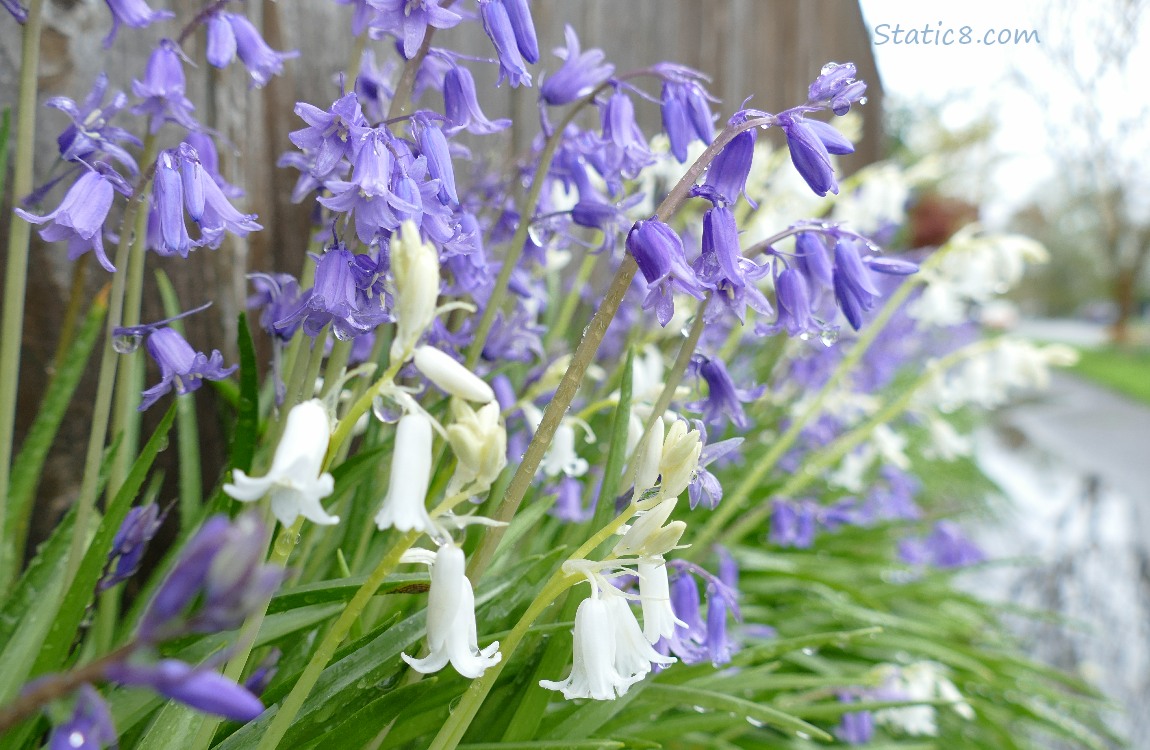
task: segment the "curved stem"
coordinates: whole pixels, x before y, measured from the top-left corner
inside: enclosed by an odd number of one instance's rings
[[[8,490],[13,449],[29,249],[32,224],[11,216],[8,241],[2,321],[0,325],[0,539],[5,538]],[[32,190],[35,128],[40,42],[43,14],[43,0],[31,0],[23,29],[22,54],[18,96],[13,185],[13,205]],[[7,570],[10,563],[15,564],[17,553],[0,545],[0,586],[8,580]]]
[[[542,419],[507,490],[494,515],[496,521],[509,522],[516,512],[528,489],[563,417],[577,393],[587,369],[593,361],[605,334],[638,270],[635,260],[628,254],[618,269],[602,302],[584,333],[570,364],[545,411]],[[655,216],[664,222],[679,209],[689,196],[691,189],[709,164],[735,135],[745,130],[772,123],[774,118],[757,118],[723,130],[689,169],[662,202]],[[468,576],[476,581],[486,568],[507,527],[493,527],[486,530],[469,565]]]

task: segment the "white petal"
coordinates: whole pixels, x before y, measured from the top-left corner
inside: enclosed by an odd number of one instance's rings
[[[472,402],[485,403],[493,401],[495,397],[492,388],[477,375],[445,353],[434,347],[424,345],[415,350],[414,361],[416,368],[435,385],[450,394]]]
[[[433,535],[436,531],[425,505],[431,470],[432,427],[429,418],[416,411],[401,418],[397,427],[389,481],[389,490],[375,519],[378,528],[383,529],[393,527],[402,531],[416,530]]]

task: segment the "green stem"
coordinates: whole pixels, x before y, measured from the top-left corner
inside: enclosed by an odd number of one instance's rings
[[[112,431],[113,436],[121,435],[120,445],[110,471],[107,491],[111,496],[119,489],[137,453],[140,427],[140,414],[137,408],[140,402],[141,383],[143,368],[143,352],[138,349],[121,355],[118,364],[118,374],[115,392]],[[141,210],[136,213],[133,238],[130,245],[127,277],[120,326],[137,326],[140,321],[146,252],[145,241],[149,211]]]
[[[797,472],[792,475],[775,494],[781,497],[793,497],[815,481],[825,476],[825,472],[866,439],[880,425],[890,423],[909,408],[917,391],[932,382],[938,375],[963,360],[993,346],[994,341],[979,341],[950,354],[928,365],[924,374],[884,407],[865,422],[837,439],[806,460]],[[762,503],[742,514],[736,522],[722,533],[721,538],[724,544],[734,544],[761,527],[771,513],[772,507],[770,503]]]
[[[11,217],[8,242],[2,320],[0,324],[0,539],[5,538],[8,490],[14,441],[16,406],[17,399],[31,224],[15,217]],[[40,42],[42,23],[43,0],[31,0],[23,30],[22,53],[18,95],[13,188],[13,205],[33,189],[33,164]],[[7,567],[15,563],[15,551],[0,548],[0,581],[8,581]]]
[[[77,324],[82,315],[87,298],[85,287],[88,266],[89,254],[85,253],[74,262],[72,270],[72,279],[69,294],[69,298],[61,328],[61,333],[53,359],[53,372],[58,371],[63,365],[63,360],[66,355],[74,337]]]
[[[386,578],[399,563],[402,554],[408,550],[420,535],[413,531],[405,534],[380,562],[350,601],[318,647],[293,688],[275,713],[275,717],[261,740],[257,750],[271,750],[277,746],[301,708],[323,671],[361,613],[374,596]]]
[[[569,366],[558,386],[500,504],[494,514],[495,521],[510,522],[532,483],[539,465],[580,386],[587,369],[593,361],[607,329],[614,317],[638,269],[634,260],[629,253],[618,269],[602,302],[586,329]],[[759,118],[724,129],[683,176],[659,206],[655,218],[664,222],[677,211],[688,198],[691,189],[715,156],[740,132],[772,122],[771,118]],[[507,527],[491,527],[486,529],[469,566],[468,573],[472,580],[477,580],[488,565]]]
[[[112,346],[114,328],[120,326],[123,309],[127,267],[133,232],[131,228],[136,226],[136,218],[139,213],[146,214],[146,199],[142,194],[147,184],[146,179],[137,189],[126,208],[121,227],[121,237],[117,250],[115,264],[118,271],[113,275],[105,340],[100,366],[80,491],[76,504],[76,516],[67,564],[64,591],[74,577],[83,558],[90,519],[97,497],[99,485],[99,472],[111,411],[118,355]],[[142,164],[149,165],[156,159],[157,143],[154,134],[149,134],[145,140]]]
[[[728,522],[742,513],[751,495],[777,463],[794,444],[807,424],[821,413],[823,405],[828,397],[839,385],[847,374],[852,371],[901,305],[924,280],[924,276],[915,276],[905,280],[889,298],[875,318],[870,322],[819,392],[811,401],[803,412],[794,419],[787,430],[771,446],[767,453],[746,472],[737,488],[724,497],[723,501],[708,519],[687,554],[688,559],[694,559],[703,554]],[[938,251],[926,264],[935,264],[944,251]]]

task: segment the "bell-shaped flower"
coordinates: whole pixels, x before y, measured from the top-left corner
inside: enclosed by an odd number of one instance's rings
[[[415,530],[434,536],[439,534],[426,509],[426,498],[432,466],[432,449],[433,429],[430,419],[421,412],[413,412],[404,415],[397,424],[388,490],[381,507],[374,519],[379,529],[394,528],[404,532]]]
[[[502,0],[480,0],[479,4],[480,14],[484,30],[496,49],[500,70],[497,85],[501,85],[504,80],[508,80],[513,88],[522,85],[531,86],[531,76],[520,51],[510,16]]]
[[[747,305],[762,315],[770,315],[772,311],[770,304],[755,283],[769,273],[769,264],[761,266],[741,254],[734,214],[727,205],[718,205],[705,212],[700,256],[692,266],[702,285],[714,290],[712,302],[704,314],[708,322],[722,317],[725,311],[734,315],[743,323]]]
[[[162,525],[163,517],[157,504],[151,503],[144,506],[138,506],[130,509],[115,536],[105,564],[105,571],[97,587],[97,591],[103,591],[129,578],[138,571],[148,544]]]
[[[567,104],[589,94],[598,86],[606,81],[614,73],[614,66],[608,63],[604,64],[605,55],[601,49],[592,49],[582,53],[577,34],[572,26],[566,25],[565,30],[566,50],[556,50],[555,54],[565,61],[560,69],[544,80],[540,87],[540,99],[552,106]]]
[[[370,0],[370,6],[376,10],[376,16],[370,27],[373,38],[378,38],[385,32],[395,36],[399,42],[399,50],[405,59],[412,59],[420,48],[425,38],[429,26],[438,29],[452,28],[462,20],[462,16],[446,8],[440,7],[442,0]]]
[[[674,633],[677,626],[687,627],[685,623],[677,617],[672,607],[667,567],[664,559],[658,558],[652,561],[639,562],[638,569],[640,596],[644,620],[643,635],[651,644],[662,638],[670,638]]]
[[[881,294],[870,277],[870,272],[861,259],[855,242],[844,237],[835,244],[834,255],[833,288],[838,305],[852,327],[857,331],[861,326],[864,312],[873,309]]]
[[[98,692],[88,684],[83,684],[76,692],[76,699],[72,714],[67,721],[54,727],[47,746],[49,750],[98,750],[110,746],[115,747],[118,738],[109,708]]]
[[[153,23],[175,17],[175,13],[165,10],[153,11],[144,0],[105,0],[113,17],[113,27],[103,41],[104,48],[108,48],[112,45],[121,24],[135,28],[143,28]]]
[[[819,196],[824,196],[829,192],[838,195],[838,186],[829,154],[845,154],[853,152],[853,145],[831,126],[813,121],[807,121],[800,115],[784,114],[779,115],[779,123],[786,137],[792,163],[811,189]]]
[[[809,101],[813,103],[829,101],[839,95],[850,83],[854,82],[857,71],[856,65],[852,62],[842,63],[829,62],[823,66],[818,77],[810,85],[808,91]]]
[[[653,664],[663,668],[675,662],[675,658],[658,653],[645,636],[625,596],[612,587],[607,587],[603,599],[613,626],[615,645],[615,656],[614,665],[617,672],[624,677],[643,677],[651,671]]]
[[[507,459],[507,433],[501,417],[499,403],[491,401],[476,411],[462,400],[452,400],[451,407],[453,422],[446,430],[448,442],[457,458],[456,469],[446,493],[451,495],[470,485],[473,492],[480,492],[490,487],[506,465]]]
[[[154,327],[146,325],[129,328],[116,328],[116,336],[138,336],[148,331],[145,347],[151,357],[160,366],[161,382],[142,392],[142,402],[138,410],[145,410],[174,388],[179,396],[199,389],[205,380],[223,380],[237,369],[237,365],[225,368],[222,354],[217,350],[213,350],[210,356],[193,349],[180,333],[169,327]]]
[[[117,90],[106,105],[103,100],[108,88],[108,75],[102,71],[97,76],[89,93],[82,104],[64,96],[51,97],[44,102],[45,106],[64,112],[71,120],[71,124],[63,130],[57,138],[61,158],[67,161],[81,161],[92,164],[106,154],[122,166],[133,177],[138,176],[139,170],[135,158],[119,144],[124,143],[142,147],[142,142],[126,130],[110,124],[111,120],[127,105],[127,95]]]
[[[429,173],[434,179],[439,180],[439,200],[445,204],[458,203],[459,201],[450,150],[444,130],[431,123],[433,119],[425,112],[418,112],[413,117],[420,154],[426,158]]]
[[[753,161],[756,136],[754,129],[743,131],[735,135],[716,156],[709,166],[703,184],[691,190],[694,195],[708,199],[715,205],[733,205],[744,192]]]
[[[189,130],[199,130],[200,126],[191,114],[195,107],[185,95],[186,83],[178,45],[170,39],[162,39],[149,58],[143,80],[134,80],[132,85],[133,93],[143,101],[132,109],[134,114],[151,116],[149,131],[155,135],[165,122],[171,121]]]
[[[411,357],[418,341],[434,320],[437,301],[440,289],[440,273],[438,256],[433,246],[423,241],[415,224],[409,221],[403,223],[398,234],[393,236],[390,249],[390,258],[395,286],[393,311],[396,321],[396,328],[390,351],[392,361],[401,361]]]
[[[570,674],[566,679],[559,681],[541,680],[539,684],[543,688],[562,692],[566,699],[589,698],[597,700],[612,700],[626,693],[631,685],[642,679],[643,675],[622,675],[615,666],[617,649],[614,626],[607,604],[596,594],[582,602],[577,609],[573,634],[573,662]]]
[[[589,465],[586,459],[579,456],[576,449],[576,435],[573,423],[569,420],[563,419],[556,430],[551,443],[541,463],[541,467],[545,475],[552,477],[562,474],[571,477],[578,477],[583,475],[587,472]]]
[[[68,260],[75,260],[90,250],[94,253],[101,266],[109,272],[115,272],[115,268],[107,256],[103,244],[104,225],[111,207],[116,189],[127,195],[132,192],[119,176],[109,170],[85,171],[68,191],[55,211],[39,216],[20,208],[15,208],[16,215],[29,222],[40,225],[47,224],[39,232],[42,239],[48,242],[68,241]]]
[[[452,357],[439,349],[426,345],[421,345],[414,350],[414,366],[430,381],[448,394],[477,403],[488,403],[494,401],[495,396],[491,387],[478,376]]]
[[[290,132],[289,139],[298,147],[315,154],[314,175],[322,179],[333,171],[342,158],[353,160],[364,137],[370,129],[357,96],[354,92],[349,92],[334,102],[327,111],[304,102],[297,102],[294,109],[295,114],[306,122],[309,127]]]
[[[322,470],[331,435],[331,423],[325,406],[316,398],[297,405],[288,414],[286,424],[270,469],[264,477],[250,477],[238,469],[233,471],[233,481],[223,487],[225,493],[237,500],[250,503],[270,493],[272,512],[285,527],[290,527],[299,515],[321,525],[337,524],[340,518],[327,514],[319,501],[332,493],[334,486],[333,475]]]
[[[803,274],[809,289],[830,289],[833,284],[833,269],[827,247],[820,235],[814,232],[800,232],[795,239],[795,259],[798,270]]]
[[[486,669],[499,663],[502,657],[497,640],[481,650],[478,645],[473,587],[465,574],[465,560],[463,552],[451,542],[440,547],[431,564],[431,583],[428,596],[427,615],[427,643],[429,654],[422,659],[415,659],[403,652],[402,657],[414,670],[424,674],[437,672],[449,663],[465,678],[474,679],[480,677]]]
[[[196,667],[176,659],[163,659],[155,663],[145,664],[130,662],[115,663],[105,669],[106,678],[121,685],[147,687],[161,695],[200,711],[217,715],[234,721],[249,722],[264,711],[263,703],[244,687],[225,676],[205,667]]]
[[[200,244],[216,250],[220,245],[225,231],[240,237],[261,229],[254,214],[242,214],[230,203],[221,186],[204,167],[196,149],[188,143],[180,143],[177,153],[183,188],[183,200],[188,213],[199,226],[201,233]]]
[[[690,143],[697,139],[708,145],[712,142],[714,134],[714,125],[709,105],[710,97],[700,84],[693,80],[680,81],[676,80],[668,80],[663,83],[661,102],[661,108],[663,128],[668,138],[672,155],[681,163],[685,163],[688,155],[687,149]]]
[[[287,331],[301,323],[306,334],[314,339],[330,324],[333,335],[340,340],[349,340],[368,333],[389,317],[383,306],[383,296],[371,298],[358,282],[356,259],[364,257],[354,255],[340,242],[317,258],[314,286],[303,293],[294,309],[274,323],[278,331]]]
[[[486,135],[503,130],[510,126],[512,120],[506,119],[489,120],[481,110],[478,100],[475,81],[470,71],[459,66],[452,66],[445,75],[443,86],[444,112],[451,127],[449,132],[453,133],[464,130],[477,135]]]
[[[635,260],[648,285],[648,292],[643,304],[644,309],[654,308],[661,326],[666,326],[674,315],[674,291],[680,291],[700,299],[704,299],[704,290],[695,273],[687,262],[682,240],[674,230],[655,216],[650,219],[637,221],[629,233],[626,242],[627,250]]]
[[[230,64],[237,55],[248,70],[254,87],[263,87],[273,76],[282,73],[283,61],[298,56],[298,51],[278,52],[270,48],[252,23],[243,15],[225,12],[213,14],[208,23],[208,42],[207,59],[215,67],[223,68]]]
[[[702,410],[704,420],[711,424],[721,424],[728,419],[741,430],[746,430],[750,423],[741,404],[757,400],[765,392],[765,386],[743,389],[736,386],[722,359],[695,355],[693,363],[698,374],[707,384],[708,394],[706,399],[688,404],[688,408]]]
[[[504,6],[509,19],[516,44],[521,55],[529,63],[537,63],[539,59],[539,50],[535,26],[531,14],[528,0],[496,0]]]

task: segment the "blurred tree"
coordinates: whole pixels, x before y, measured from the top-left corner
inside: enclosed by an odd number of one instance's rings
[[[1042,41],[1047,64],[1019,75],[1023,88],[1036,98],[1046,113],[1043,120],[1065,194],[1072,198],[1065,206],[1067,212],[1080,210],[1084,201],[1091,209],[1082,223],[1115,307],[1111,335],[1118,344],[1129,341],[1129,325],[1136,312],[1138,285],[1150,255],[1150,207],[1145,200],[1150,136],[1150,101],[1141,95],[1149,51],[1141,34],[1150,19],[1150,0],[1102,0],[1093,4],[1061,0],[1049,5],[1045,28],[1066,30],[1061,35],[1049,31]]]

